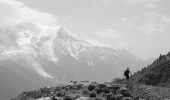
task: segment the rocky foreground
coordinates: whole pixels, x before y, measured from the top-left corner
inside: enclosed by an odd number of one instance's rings
[[[100,84],[96,82],[88,83],[90,82],[83,82],[77,83],[76,81],[72,81],[72,84],[62,85],[60,85],[56,87],[45,87],[38,90],[28,92],[24,92],[16,97],[10,100],[169,100],[170,98],[170,89],[165,88],[148,86],[144,85],[133,85],[131,83],[129,89],[128,87],[127,89],[125,84],[119,84],[112,82],[107,82]]]

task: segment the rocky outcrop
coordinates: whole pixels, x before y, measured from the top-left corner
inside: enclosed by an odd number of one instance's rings
[[[125,81],[121,83],[110,82],[100,83],[100,84],[96,82],[88,83],[89,82],[83,83],[73,81],[72,84],[62,85],[60,85],[56,87],[48,87],[42,88],[38,90],[28,92],[24,92],[16,97],[16,98],[10,100],[167,100],[165,99],[169,100],[170,98],[170,88],[168,88],[158,87],[145,85],[137,84],[130,83],[129,87],[127,89],[126,86]]]
[[[32,99],[41,100],[92,100],[90,99],[97,100],[122,100],[123,98],[127,100],[131,100],[131,94],[130,94],[128,89],[124,87],[120,87],[119,85],[112,83],[107,84],[103,83],[101,84],[95,83],[91,83],[88,85],[77,83],[79,84],[65,85],[54,87],[48,87],[42,88],[38,90],[28,92],[24,92],[15,98],[10,100],[28,100]]]

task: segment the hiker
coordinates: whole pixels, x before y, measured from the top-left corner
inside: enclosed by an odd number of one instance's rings
[[[130,87],[129,84],[129,75],[130,73],[132,77],[132,75],[128,67],[124,72],[124,76],[126,77],[127,83],[126,87],[129,88]]]
[[[126,79],[129,79],[129,75],[130,73],[132,77],[132,75],[128,67],[124,72],[124,77],[125,75]]]

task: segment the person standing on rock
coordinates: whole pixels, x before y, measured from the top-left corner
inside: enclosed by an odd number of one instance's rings
[[[124,72],[124,76],[126,77],[127,82],[127,86],[125,87],[129,88],[129,78],[130,78],[129,74],[131,74],[132,77],[132,75],[128,67]]]

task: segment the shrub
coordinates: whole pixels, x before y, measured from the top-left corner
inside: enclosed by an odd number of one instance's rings
[[[66,96],[65,95],[64,100],[74,100],[74,99],[68,96]]]
[[[83,89],[85,90],[82,90],[82,94],[85,95],[89,95],[89,91],[87,89]]]
[[[93,91],[96,87],[95,85],[89,85],[88,88],[89,91]]]
[[[95,92],[91,92],[90,94],[90,98],[92,98],[96,97],[96,93]]]

